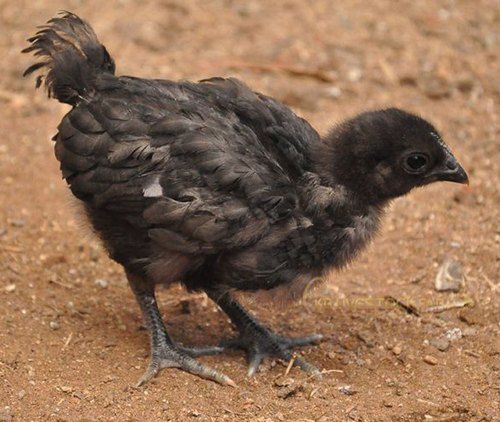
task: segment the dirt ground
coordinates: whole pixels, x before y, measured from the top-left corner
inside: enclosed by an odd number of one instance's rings
[[[412,421],[499,421],[499,355],[500,157],[498,104],[500,99],[500,4],[498,0],[342,1],[321,0],[245,1],[217,0],[114,1],[0,1],[0,134],[0,421],[55,420],[93,420]],[[164,371],[148,385],[138,389],[133,386],[148,363],[149,344],[138,309],[120,268],[108,259],[96,240],[90,236],[62,179],[49,140],[66,108],[33,89],[34,83],[19,76],[33,58],[18,54],[35,28],[62,9],[73,11],[90,21],[115,58],[119,73],[145,77],[198,79],[218,75],[239,77],[256,89],[286,102],[324,134],[333,123],[366,109],[395,105],[421,114],[433,121],[470,174],[471,186],[435,184],[394,202],[376,241],[350,268],[332,277],[330,282],[298,303],[285,306],[250,302],[250,307],[277,331],[293,335],[318,331],[326,336],[321,345],[302,350],[307,359],[326,370],[322,380],[313,380],[294,368],[285,377],[286,363],[267,363],[254,379],[247,379],[244,355],[234,351],[200,360],[228,374],[240,387],[222,387],[173,369]],[[159,293],[162,311],[174,338],[188,344],[213,344],[233,332],[226,318],[203,295],[189,295],[179,287]],[[460,261],[467,281],[458,293],[435,291],[434,278],[445,256]]]

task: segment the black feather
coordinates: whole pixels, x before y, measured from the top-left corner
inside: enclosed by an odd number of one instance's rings
[[[26,76],[41,68],[46,68],[47,72],[44,76],[45,83],[49,96],[57,98],[59,101],[73,105],[77,103],[79,99],[87,99],[91,97],[95,89],[96,81],[102,73],[114,74],[115,68],[114,63],[106,49],[100,44],[92,28],[84,21],[72,13],[63,12],[57,17],[52,19],[33,37],[29,38],[30,46],[22,51],[26,53],[34,51],[36,56],[44,56],[46,60],[33,64],[22,75]],[[37,88],[43,80],[40,76],[37,80]]]

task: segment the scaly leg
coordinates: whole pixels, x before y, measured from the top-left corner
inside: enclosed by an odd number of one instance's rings
[[[215,301],[228,316],[239,331],[239,336],[222,343],[226,347],[242,349],[246,351],[249,363],[248,376],[253,376],[256,372],[263,359],[267,357],[273,357],[289,361],[293,358],[293,354],[290,349],[296,347],[308,345],[316,343],[322,339],[322,335],[317,334],[298,338],[290,338],[277,335],[260,323],[253,317],[233,298],[229,292],[219,293],[221,292],[215,291],[206,291],[210,298]],[[314,366],[310,364],[300,357],[296,357],[294,361],[294,365],[298,366],[303,370],[316,376],[320,376],[320,371]]]
[[[127,274],[130,285],[142,310],[142,313],[150,335],[151,345],[151,358],[149,366],[138,382],[138,387],[150,381],[162,368],[178,368],[206,379],[211,380],[226,385],[235,386],[235,383],[227,376],[201,364],[193,358],[197,356],[215,354],[220,352],[224,349],[220,347],[194,347],[190,348],[181,346],[174,343],[167,332],[157,305],[154,290],[154,285],[135,275]]]

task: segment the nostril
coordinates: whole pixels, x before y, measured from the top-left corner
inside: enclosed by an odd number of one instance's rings
[[[448,160],[446,163],[447,168],[451,170],[456,170],[458,166],[458,164],[456,160]]]

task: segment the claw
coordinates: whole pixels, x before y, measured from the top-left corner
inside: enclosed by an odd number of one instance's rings
[[[135,385],[136,389],[144,385],[149,382],[152,378],[154,378],[159,371],[161,369],[156,365],[154,365],[152,361],[144,373]]]
[[[265,326],[261,324],[233,298],[230,292],[216,289],[206,291],[210,298],[216,302],[229,317],[239,332],[239,336],[235,338],[223,341],[220,345],[227,348],[236,348],[246,350],[249,364],[248,371],[248,377],[253,376],[264,358],[269,357],[281,359],[299,367],[309,373],[316,374],[321,373],[317,368],[300,358],[292,360],[291,348],[316,343],[324,337],[320,335],[312,335],[300,338],[289,338],[277,335]]]
[[[201,364],[195,360],[195,357],[203,355],[212,355],[220,352],[224,349],[218,346],[212,347],[187,347],[180,345],[174,343],[168,334],[162,319],[157,304],[154,291],[154,285],[144,278],[131,273],[127,273],[128,279],[143,313],[143,316],[150,333],[151,341],[151,360],[146,370],[143,375],[136,384],[138,387],[144,385],[154,377],[161,369],[168,368],[177,368],[209,380],[225,385],[236,387],[236,384],[227,376]]]
[[[197,375],[201,377],[218,383],[224,385],[228,385],[233,387],[237,387],[234,381],[224,374],[220,373],[213,369],[205,366],[193,359],[190,359],[185,362],[185,364],[181,365],[181,369],[183,369],[193,374]]]
[[[138,387],[144,385],[157,375],[160,370],[166,368],[178,368],[194,375],[198,375],[202,378],[216,382],[223,385],[228,385],[232,387],[237,387],[236,383],[229,377],[217,371],[198,362],[193,356],[198,356],[204,354],[211,354],[218,353],[224,349],[219,347],[189,348],[177,346],[170,346],[166,349],[160,350],[158,354],[153,353],[150,363],[147,369],[136,385]]]
[[[264,356],[263,354],[259,353],[255,353],[250,357],[249,361],[249,365],[248,369],[247,376],[250,377],[254,376],[263,360]]]
[[[299,357],[295,359],[294,364],[294,365],[298,366],[305,372],[318,379],[322,378],[321,372],[318,368]]]
[[[264,358],[269,357],[278,358],[289,362],[292,358],[291,348],[305,346],[318,343],[324,337],[319,334],[296,338],[290,338],[282,336],[278,336],[267,330],[259,332],[259,335],[243,334],[236,338],[226,339],[221,342],[221,346],[228,348],[233,348],[242,349],[247,351],[249,364],[248,369],[247,376],[251,377],[255,375]],[[321,373],[319,369],[305,361],[304,359],[298,357],[293,361],[293,365],[299,367],[307,373],[315,377],[320,377]]]

